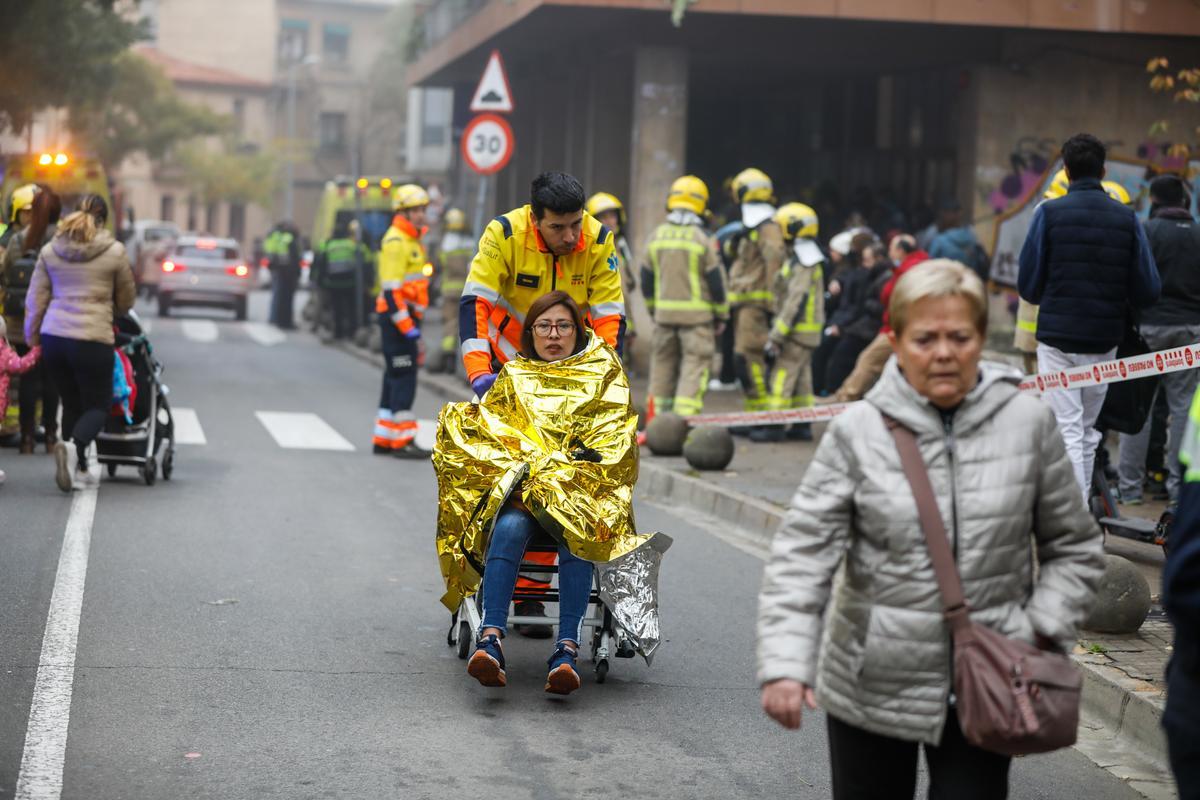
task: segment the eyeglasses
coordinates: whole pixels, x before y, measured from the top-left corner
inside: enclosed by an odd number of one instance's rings
[[[568,321],[553,322],[543,321],[535,323],[532,327],[533,331],[540,337],[544,338],[549,336],[553,330],[564,336],[571,335],[575,330],[575,323]]]

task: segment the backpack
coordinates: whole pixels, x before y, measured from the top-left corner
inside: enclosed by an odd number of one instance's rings
[[[5,266],[5,290],[3,308],[3,312],[6,316],[19,317],[24,315],[25,300],[33,273],[36,265],[37,255],[32,251],[26,251],[21,257],[13,260]]]

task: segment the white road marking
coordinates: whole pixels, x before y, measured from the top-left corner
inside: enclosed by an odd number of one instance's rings
[[[75,492],[68,518],[47,620],[32,699],[23,753],[15,791],[15,800],[58,800],[62,791],[64,765],[72,696],[78,634],[99,481],[99,464],[93,461],[92,471],[97,484]]]
[[[215,321],[203,319],[184,319],[181,323],[182,331],[185,337],[193,342],[208,343],[217,341],[220,333]]]
[[[273,326],[264,323],[254,322],[245,322],[242,326],[247,335],[260,344],[266,346],[274,346],[283,343],[287,341],[287,336],[285,332]]]
[[[432,450],[436,437],[436,420],[418,420],[418,430],[415,441],[418,446],[424,449]]]
[[[348,451],[354,451],[355,447],[320,417],[312,413],[257,411],[256,415],[280,447],[291,449],[302,449]]]
[[[187,445],[204,445],[208,443],[197,414],[195,410],[190,408],[172,408],[172,414],[175,431],[175,443]]]

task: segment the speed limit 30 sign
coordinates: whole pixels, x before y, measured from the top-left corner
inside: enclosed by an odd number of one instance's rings
[[[463,156],[469,166],[476,172],[482,175],[494,174],[504,168],[511,159],[515,144],[513,131],[507,120],[494,114],[480,114],[470,121],[462,134],[461,145]]]

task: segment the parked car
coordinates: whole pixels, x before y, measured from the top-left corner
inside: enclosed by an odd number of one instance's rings
[[[253,269],[242,256],[239,245],[235,239],[187,235],[183,235],[169,248],[160,266],[161,276],[158,293],[159,316],[168,316],[172,307],[188,305],[232,308],[238,320],[246,320],[248,295],[253,286]]]

